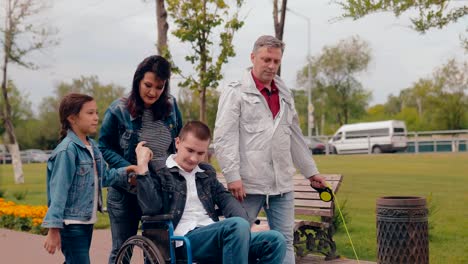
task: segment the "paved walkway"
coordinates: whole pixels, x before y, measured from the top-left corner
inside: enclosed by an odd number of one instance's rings
[[[36,264],[42,264],[63,263],[64,259],[61,252],[57,252],[53,255],[48,254],[43,248],[44,236],[37,235],[5,229],[0,229],[0,249],[1,263],[27,264],[31,263]],[[111,236],[109,228],[102,230],[94,230],[92,243],[90,253],[91,263],[96,264],[106,264],[111,246]],[[330,261],[324,261],[322,257],[309,255],[301,260],[299,264],[316,264],[320,263],[333,264],[354,264],[358,262],[354,260],[342,259]],[[362,264],[371,264],[376,262],[371,262],[361,261]]]
[[[37,235],[5,229],[0,229],[0,249],[1,263],[22,264],[43,264],[63,263],[64,258],[61,252],[57,252],[53,255],[48,254],[43,247],[45,236]],[[111,246],[111,236],[109,230],[94,230],[90,254],[91,263],[96,264],[106,264]]]

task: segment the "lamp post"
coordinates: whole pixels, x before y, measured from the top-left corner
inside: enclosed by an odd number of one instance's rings
[[[308,40],[307,51],[308,49],[307,55],[308,75],[308,91],[307,89],[308,97],[308,137],[310,138],[312,134],[312,130],[314,126],[314,118],[313,116],[314,108],[311,101],[312,78],[312,72],[310,58],[310,47],[311,41],[310,22],[310,18],[306,17],[307,21],[308,35]]]
[[[314,127],[314,116],[313,118],[314,107],[312,103],[311,97],[312,81],[312,71],[310,59],[311,34],[311,23],[310,18],[304,15],[292,10],[288,8],[287,10],[293,14],[294,14],[299,17],[306,20],[307,24],[307,37],[308,35],[307,44],[307,63],[308,67],[307,71],[307,94],[308,98],[307,113],[307,118],[308,124],[307,128],[308,132],[307,134],[309,138],[312,136],[312,130]]]

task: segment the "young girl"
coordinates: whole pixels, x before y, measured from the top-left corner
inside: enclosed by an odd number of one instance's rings
[[[97,145],[88,135],[96,132],[98,124],[98,118],[97,105],[93,98],[84,94],[71,93],[64,97],[60,104],[59,111],[61,126],[61,141],[52,154],[47,163],[47,188],[48,210],[43,222],[42,226],[49,229],[45,242],[44,247],[50,254],[54,254],[56,250],[62,250],[66,263],[76,263],[83,264],[90,263],[89,252],[92,237],[93,225],[97,221],[96,213],[102,209],[102,197],[101,188],[106,186],[127,184],[127,173],[135,170],[136,166],[108,170]]]

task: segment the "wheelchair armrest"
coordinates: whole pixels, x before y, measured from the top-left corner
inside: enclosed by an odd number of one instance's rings
[[[152,216],[148,215],[142,216],[141,220],[143,221],[141,222],[165,222],[173,219],[173,216],[170,214],[165,214],[161,215],[156,215]]]

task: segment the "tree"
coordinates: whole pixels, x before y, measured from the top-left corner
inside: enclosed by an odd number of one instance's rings
[[[28,98],[28,94],[21,93],[21,91],[14,85],[13,81],[9,80],[7,86],[7,90],[11,107],[11,117],[12,123],[15,128],[15,135],[17,136],[20,149],[27,148],[32,148],[30,142],[32,142],[32,138],[38,133],[31,133],[31,131],[39,131],[36,129],[32,129],[34,120],[30,101]],[[5,132],[5,128],[0,124],[0,135],[3,135]],[[0,98],[0,105],[4,105],[3,98]]]
[[[282,9],[278,10],[278,0],[273,0],[273,18],[275,33],[275,37],[280,40],[283,40],[283,38],[285,22],[287,7],[287,0],[282,0],[281,3],[281,8]],[[281,73],[281,67],[279,67],[277,73],[280,77]]]
[[[0,110],[7,136],[8,148],[11,154],[15,180],[16,183],[23,183],[24,179],[17,141],[11,117],[12,110],[7,87],[8,67],[9,63],[14,63],[20,66],[30,69],[34,69],[38,67],[34,63],[26,61],[25,57],[32,52],[41,50],[45,48],[56,44],[56,40],[51,40],[50,37],[52,32],[36,21],[30,21],[34,16],[42,12],[45,7],[39,0],[6,0],[5,27],[0,29],[3,34],[3,38],[1,41],[3,45],[4,58],[2,68],[3,77],[2,84],[3,104]]]
[[[67,94],[71,92],[84,93],[92,96],[96,101],[99,112],[100,121],[103,118],[105,111],[114,100],[124,95],[124,88],[113,84],[101,84],[99,81],[97,76],[90,76],[88,77],[82,76],[77,79],[73,79],[71,83],[62,82],[55,87],[55,96],[50,96],[43,98],[39,108],[40,109],[39,118],[40,123],[39,125],[41,133],[37,135],[36,142],[42,148],[50,149],[54,148],[59,137],[60,125],[58,111],[61,99]]]
[[[195,91],[187,89],[182,89],[179,94],[178,103],[181,110],[182,117],[184,121],[195,120],[199,120],[199,112],[200,106],[197,101],[194,101],[193,98],[198,98]],[[207,121],[206,123],[212,132],[214,128],[217,112],[217,108],[219,100],[219,92],[213,89],[207,91],[207,99],[206,103],[207,107]]]
[[[232,11],[226,1],[222,0],[203,0],[199,1],[181,0],[167,0],[169,15],[174,18],[174,23],[177,27],[172,33],[183,42],[191,45],[190,54],[185,56],[185,60],[194,65],[195,75],[182,76],[184,80],[179,85],[196,91],[199,97],[200,107],[200,120],[206,123],[206,97],[208,88],[216,88],[218,85],[218,81],[222,79],[221,69],[223,65],[227,62],[229,57],[235,56],[235,52],[232,43],[234,33],[242,27],[243,22],[238,19],[238,11]],[[236,0],[234,4],[239,9],[242,3],[242,0]],[[216,50],[210,50],[214,47],[219,47],[217,57],[214,55]],[[215,45],[215,40],[218,40]]]
[[[157,51],[159,55],[166,57],[170,57],[167,53],[168,51],[167,34],[169,27],[168,23],[167,22],[167,12],[165,7],[164,0],[156,0],[156,9],[157,31]]]
[[[365,109],[371,97],[371,93],[363,89],[361,83],[356,79],[355,75],[366,70],[371,58],[371,52],[367,43],[358,37],[352,37],[348,39],[342,40],[335,46],[325,46],[319,55],[311,58],[311,72],[314,83],[314,88],[312,92],[313,98],[315,120],[319,117],[329,120],[340,125],[348,123],[351,118],[356,119],[366,114]],[[305,85],[308,79],[308,66],[305,66],[298,74],[298,85]]]
[[[157,54],[162,56],[169,60],[171,58],[168,47],[168,43],[167,34],[169,27],[167,20],[167,16],[168,16],[164,0],[154,0],[155,4],[156,29],[156,48]],[[142,0],[145,2],[148,0]]]
[[[357,19],[376,12],[393,12],[397,18],[402,14],[416,9],[418,12],[418,16],[413,16],[411,19],[413,29],[419,32],[424,33],[433,28],[438,28],[440,29],[451,23],[455,23],[456,22],[468,14],[468,6],[456,2],[458,1],[442,0],[437,1],[431,0],[347,0],[338,2],[344,10],[343,17]],[[468,38],[462,38],[462,45],[468,50]]]
[[[294,90],[293,88],[292,92],[294,97],[295,107],[298,114],[299,120],[299,124],[304,135],[307,135],[307,120],[308,122],[307,115],[308,115],[307,108],[307,104],[308,104],[307,100],[307,95],[305,90]]]
[[[468,89],[468,62],[458,63],[455,59],[451,59],[444,65],[438,69],[436,69],[433,75],[434,77],[434,98],[439,99],[435,102],[436,108],[436,121],[440,124],[442,124],[442,129],[447,129],[451,130],[456,129],[466,129],[468,126],[467,114],[468,110],[468,96],[466,92]]]
[[[28,94],[21,93],[21,92],[10,79],[8,82],[7,89],[8,96],[11,108],[11,120],[14,127],[15,127],[22,121],[28,120],[32,118],[33,114],[31,106],[31,102],[28,97]],[[0,135],[5,134],[5,127],[0,123]],[[4,98],[0,96],[0,105],[4,105]]]

